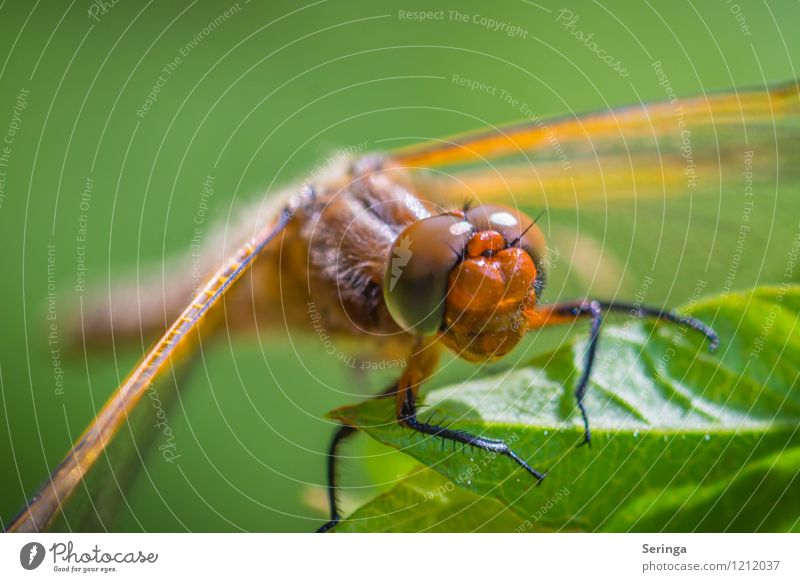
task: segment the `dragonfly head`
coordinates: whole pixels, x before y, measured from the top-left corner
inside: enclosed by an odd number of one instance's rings
[[[527,332],[525,312],[534,307],[544,282],[542,260],[546,252],[544,236],[533,220],[515,209],[497,205],[485,205],[419,220],[406,228],[395,241],[384,280],[384,298],[391,315],[400,326],[411,333],[424,336],[440,334],[444,343],[465,359],[479,361],[499,357],[509,352]]]

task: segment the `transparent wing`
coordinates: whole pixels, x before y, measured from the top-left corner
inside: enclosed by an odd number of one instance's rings
[[[429,188],[451,197],[474,198],[482,201],[513,200],[524,206],[571,207],[593,202],[637,198],[656,198],[724,191],[731,183],[743,183],[744,172],[754,184],[774,186],[797,182],[800,139],[800,101],[796,82],[768,89],[731,91],[628,106],[570,117],[531,120],[525,123],[471,133],[396,151],[390,154],[399,165],[424,170],[418,177]]]
[[[248,271],[265,246],[279,234],[289,221],[291,213],[288,208],[283,210],[277,219],[237,250],[234,254],[210,279],[167,331],[154,345],[130,375],[114,393],[78,439],[63,460],[21,513],[8,527],[8,531],[41,531],[46,529],[56,520],[66,503],[84,481],[88,479],[99,457],[107,453],[124,423],[136,424],[134,417],[142,410],[142,398],[153,382],[166,374],[175,360],[184,359],[197,345],[197,333],[206,324],[228,289]],[[112,482],[99,485],[108,489]],[[103,497],[102,489],[96,497]],[[89,503],[95,504],[96,499],[90,499]]]

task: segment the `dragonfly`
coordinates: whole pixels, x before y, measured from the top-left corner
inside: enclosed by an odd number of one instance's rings
[[[660,198],[691,193],[693,181],[704,180],[706,189],[725,189],[725,176],[741,174],[743,157],[754,155],[772,182],[797,166],[796,146],[800,143],[800,101],[796,82],[777,86],[697,95],[490,128],[388,151],[351,156],[280,193],[268,195],[241,230],[242,243],[213,267],[203,285],[182,282],[146,297],[96,307],[80,322],[85,341],[105,338],[110,334],[156,329],[166,313],[173,320],[78,438],[55,470],[6,529],[10,531],[46,531],[142,402],[144,394],[178,362],[197,350],[199,336],[276,320],[300,328],[307,326],[307,303],[313,298],[331,334],[368,342],[377,353],[405,354],[405,365],[398,379],[376,397],[394,399],[396,422],[414,432],[492,452],[527,471],[535,482],[545,479],[545,471],[501,440],[420,419],[419,389],[430,379],[444,350],[473,363],[502,359],[532,330],[586,321],[589,335],[581,374],[573,391],[583,430],[582,444],[591,444],[590,416],[584,402],[605,314],[614,311],[686,326],[704,337],[712,352],[723,341],[707,323],[662,308],[588,298],[548,304],[542,300],[547,278],[547,241],[536,216],[520,209],[541,200],[554,207],[626,198]],[[318,531],[332,530],[342,518],[337,502],[337,454],[342,443],[359,428],[342,424],[334,433],[327,452],[327,498],[330,516]]]

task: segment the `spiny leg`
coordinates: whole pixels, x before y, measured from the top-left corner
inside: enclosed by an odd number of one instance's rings
[[[596,301],[554,305],[553,314],[562,315],[570,314],[576,317],[587,316],[591,317],[591,325],[589,342],[586,351],[583,370],[579,379],[575,394],[578,407],[581,413],[584,427],[584,439],[579,446],[587,445],[591,447],[591,434],[588,417],[584,402],[586,390],[596,355],[596,351],[602,319],[601,304]]]
[[[540,481],[544,478],[544,474],[534,469],[524,460],[520,457],[502,440],[486,438],[469,433],[465,431],[452,429],[419,421],[417,415],[415,388],[410,386],[397,394],[399,407],[398,421],[401,425],[418,432],[448,440],[505,456],[511,459]]]
[[[636,304],[603,302],[598,300],[601,309],[616,312],[625,312],[634,317],[643,319],[648,318],[658,319],[681,325],[685,325],[690,328],[703,334],[709,342],[708,350],[713,353],[719,346],[719,339],[717,333],[709,326],[700,320],[694,317],[684,316],[668,311],[664,311],[660,309]]]
[[[531,319],[532,328],[569,322],[578,317],[591,317],[591,326],[589,343],[587,347],[584,366],[575,393],[578,407],[581,413],[584,426],[584,441],[578,446],[591,445],[591,434],[584,399],[596,354],[603,311],[626,312],[630,315],[639,318],[654,318],[686,326],[703,334],[709,342],[709,351],[714,352],[719,346],[718,336],[712,328],[698,319],[673,313],[650,307],[633,304],[605,302],[592,300],[556,304],[540,309],[536,317]]]
[[[328,452],[327,471],[327,493],[330,515],[330,520],[318,529],[318,533],[324,533],[339,523],[341,517],[338,512],[336,496],[336,486],[337,475],[336,471],[337,451],[338,447],[342,441],[355,432],[356,429],[348,425],[341,425],[335,432],[330,444]]]
[[[338,458],[337,454],[338,448],[343,441],[356,432],[356,428],[348,425],[340,425],[334,434],[329,446],[327,464],[327,493],[330,515],[330,520],[317,530],[318,533],[323,533],[328,531],[335,526],[341,521],[341,516],[338,511],[336,497],[337,483],[336,485],[337,477],[336,467]],[[381,393],[375,396],[375,398],[383,398],[394,394],[397,390],[397,384],[394,383]]]

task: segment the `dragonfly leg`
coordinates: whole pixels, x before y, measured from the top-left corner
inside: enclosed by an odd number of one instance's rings
[[[398,399],[400,411],[398,415],[398,421],[401,425],[421,433],[452,441],[508,457],[527,471],[540,482],[546,476],[533,468],[517,454],[502,440],[488,438],[471,434],[465,431],[453,429],[420,421],[417,417],[417,411],[415,390],[409,387],[402,393],[398,392]]]
[[[335,432],[330,444],[328,452],[327,471],[327,492],[330,515],[330,520],[318,529],[318,533],[323,533],[329,530],[339,523],[341,517],[338,512],[336,494],[336,486],[337,475],[336,470],[337,454],[337,450],[342,441],[355,432],[355,428],[348,425],[341,425]]]
[[[591,432],[587,413],[584,402],[586,390],[596,355],[596,351],[602,319],[602,307],[598,301],[582,301],[573,303],[559,304],[552,307],[552,313],[557,316],[569,316],[578,317],[587,316],[591,318],[590,336],[586,351],[583,370],[579,379],[575,394],[578,408],[581,413],[584,429],[584,438],[579,446],[591,446]]]
[[[415,394],[421,382],[428,378],[435,369],[439,356],[439,350],[434,340],[427,340],[419,339],[408,359],[408,363],[399,381],[392,384],[375,398],[381,398],[395,395],[407,389]],[[337,450],[342,441],[355,432],[356,427],[348,426],[341,426],[336,431],[329,447],[327,472],[328,482],[328,499],[331,519],[316,531],[320,533],[327,532],[338,524],[341,520],[341,516],[338,511],[336,498],[337,482],[336,466],[337,460]],[[397,413],[399,416],[401,408],[401,398],[397,396]]]
[[[717,333],[709,326],[700,320],[694,317],[684,316],[657,308],[625,303],[615,303],[598,301],[601,309],[614,312],[625,312],[632,316],[639,318],[652,318],[670,322],[680,325],[684,325],[703,334],[707,339],[709,343],[708,348],[710,352],[714,352],[719,346],[719,339]]]
[[[418,350],[410,359],[409,364],[399,382],[396,395],[397,409],[397,420],[403,426],[418,432],[470,446],[505,456],[511,459],[540,481],[544,478],[544,474],[530,467],[527,462],[520,457],[502,440],[486,438],[463,431],[421,421],[417,418],[417,394],[420,386],[430,375],[438,360],[438,351],[431,345]]]
[[[584,427],[584,439],[580,446],[591,444],[591,433],[584,399],[596,354],[603,312],[625,312],[634,317],[641,318],[654,318],[686,326],[703,334],[709,342],[709,351],[715,351],[719,345],[718,335],[710,326],[695,318],[680,315],[655,308],[631,304],[584,300],[573,302],[555,304],[539,308],[530,319],[530,328],[569,323],[580,317],[591,317],[590,337],[586,352],[584,366],[575,393],[578,407],[581,413]]]
[[[341,425],[335,432],[328,449],[327,472],[327,493],[330,515],[330,520],[317,530],[318,533],[324,533],[336,526],[341,521],[341,516],[338,511],[336,495],[337,487],[337,474],[336,467],[338,458],[337,453],[339,447],[343,441],[356,432],[356,428],[348,425]],[[383,392],[374,397],[380,398],[389,396],[395,394],[397,390],[397,383],[393,383]]]

